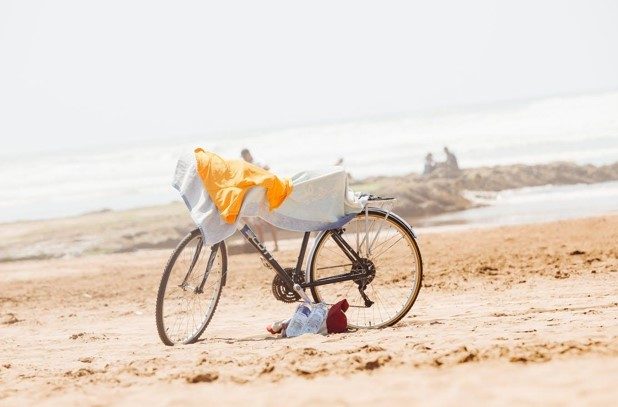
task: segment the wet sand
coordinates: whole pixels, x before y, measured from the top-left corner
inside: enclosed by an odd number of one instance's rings
[[[0,404],[94,405],[147,403],[151,405],[220,403],[266,405],[286,403],[305,405],[326,404],[476,404],[480,403],[581,404],[610,405],[618,396],[618,229],[618,215],[595,218],[422,236],[420,242],[425,262],[424,283],[417,302],[406,318],[392,328],[325,336],[307,335],[292,339],[275,339],[263,328],[274,319],[288,316],[295,306],[276,302],[269,290],[273,272],[262,267],[256,254],[231,255],[228,280],[214,319],[198,344],[170,348],[161,345],[155,329],[154,302],[162,268],[170,252],[164,248],[122,253],[86,255],[74,258],[4,262],[0,266]],[[292,265],[295,252],[286,250],[277,256]]]

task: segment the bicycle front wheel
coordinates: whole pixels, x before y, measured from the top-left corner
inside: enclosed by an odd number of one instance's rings
[[[156,321],[158,333],[163,343],[170,346],[178,344],[188,344],[196,342],[211,320],[218,304],[227,271],[227,255],[224,241],[213,247],[204,247],[201,233],[196,229],[187,235],[178,245],[172,254],[165,268],[160,284],[157,298],[156,311]]]
[[[381,328],[393,325],[403,318],[409,311],[415,302],[420,290],[422,277],[422,261],[420,251],[410,227],[399,217],[380,209],[369,209],[358,214],[354,219],[344,226],[341,236],[359,255],[361,262],[353,262],[344,253],[332,236],[338,231],[327,231],[318,236],[308,265],[310,282],[329,277],[357,271],[364,268],[370,271],[366,278],[346,281],[312,287],[311,291],[315,301],[331,304],[346,298],[350,306],[346,313],[349,328]],[[360,290],[363,286],[366,297],[374,303],[367,306]]]

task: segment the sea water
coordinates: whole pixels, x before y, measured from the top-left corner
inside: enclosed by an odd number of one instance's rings
[[[524,102],[429,112],[375,119],[350,120],[327,124],[229,134],[212,134],[196,137],[171,137],[168,141],[59,152],[0,152],[0,222],[67,216],[104,209],[122,209],[180,201],[177,194],[170,185],[177,158],[181,153],[198,145],[227,157],[238,157],[241,148],[249,148],[260,162],[268,164],[274,172],[286,176],[302,170],[332,165],[341,157],[350,175],[357,178],[379,175],[397,175],[422,171],[424,154],[432,151],[437,160],[443,159],[441,151],[445,145],[455,152],[462,167],[518,163],[528,164],[564,160],[580,163],[605,164],[618,160],[618,91],[594,94],[541,99]]]
[[[473,228],[532,223],[543,222],[580,217],[597,216],[607,214],[618,214],[618,181],[590,184],[560,185],[550,185],[501,191],[490,196],[485,195],[482,199],[478,200],[480,207],[458,212],[448,213],[420,220],[415,225],[415,229],[421,233],[428,232],[445,232]]]

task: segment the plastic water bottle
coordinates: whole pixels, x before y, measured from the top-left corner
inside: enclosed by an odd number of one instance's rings
[[[309,333],[316,334],[320,329],[326,317],[327,313],[327,306],[323,303],[319,303],[314,306],[309,316],[305,325],[302,333]]]
[[[298,336],[304,333],[303,330],[311,313],[311,309],[309,307],[307,303],[302,303],[297,307],[296,311],[290,320],[286,329],[286,337],[293,337]]]

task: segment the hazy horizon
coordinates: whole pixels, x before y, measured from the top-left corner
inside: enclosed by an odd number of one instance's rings
[[[258,138],[266,134],[331,126],[355,124],[360,123],[374,123],[405,119],[427,118],[433,116],[443,118],[468,113],[508,111],[516,106],[526,106],[535,102],[546,102],[552,100],[573,98],[578,96],[589,97],[608,95],[618,95],[618,88],[586,92],[568,92],[548,96],[523,98],[507,100],[500,100],[486,103],[464,104],[449,106],[441,106],[406,112],[395,112],[372,116],[345,117],[328,120],[320,120],[277,125],[266,127],[258,127],[189,134],[178,134],[171,137],[162,135],[158,137],[151,137],[148,141],[149,145],[163,146],[178,143],[188,145],[192,143],[197,146],[214,140],[218,140],[222,137],[235,139],[242,138]],[[6,150],[0,151],[0,157],[9,158],[12,154],[27,151],[45,155],[53,155],[64,152],[71,153],[103,151],[117,151],[121,148],[136,148],[145,140],[133,139],[117,140],[111,143],[106,140],[97,140],[88,144],[83,144],[72,146],[42,147],[25,146],[22,150]],[[250,142],[246,147],[251,147]]]

